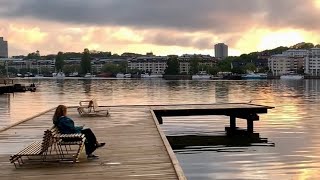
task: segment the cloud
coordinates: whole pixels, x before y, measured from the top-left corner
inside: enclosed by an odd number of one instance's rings
[[[196,0],[93,0],[89,1],[77,0],[0,0],[0,36],[6,36],[14,50],[20,49],[24,52],[31,49],[45,48],[45,52],[55,52],[59,50],[78,51],[86,47],[116,51],[138,50],[159,48],[162,52],[170,48],[181,52],[196,51],[210,52],[214,43],[225,42],[235,51],[250,52],[266,46],[260,43],[271,41],[263,36],[281,39],[278,43],[283,43],[283,38],[276,35],[272,36],[268,35],[284,29],[290,31],[297,29],[306,33],[296,40],[309,39],[313,33],[319,40],[318,35],[320,11],[319,0]]]
[[[318,21],[319,13],[316,9],[314,1],[310,0],[243,0],[200,0],[196,1],[192,0],[164,0],[160,1],[156,0],[93,0],[89,1],[77,0],[56,0],[52,1],[44,0],[10,0],[12,1],[1,0],[0,6],[5,8],[0,8],[0,15],[4,17],[18,18],[21,17],[31,17],[37,19],[69,23],[93,25],[97,25],[128,26],[138,28],[157,28],[180,29],[187,31],[209,31],[215,33],[236,32],[251,28],[256,24],[263,24],[276,27],[291,26],[303,28],[312,28],[319,27],[320,22]]]

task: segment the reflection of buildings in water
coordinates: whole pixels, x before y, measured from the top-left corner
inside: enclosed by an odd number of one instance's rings
[[[83,82],[84,92],[86,93],[90,93],[91,89],[92,80],[90,79],[86,79],[82,80]]]
[[[320,96],[320,79],[308,79],[303,81],[305,82],[304,87],[305,85],[304,90],[305,88],[304,94],[309,97],[313,99],[319,100],[320,99],[319,94]]]
[[[228,82],[222,81],[218,81],[215,85],[215,102],[218,103],[228,103],[229,101],[229,86]]]
[[[10,124],[9,121],[10,123],[10,118],[6,118],[7,115],[10,115],[11,111],[11,95],[14,96],[14,94],[2,94],[0,97],[0,128],[1,130],[1,126]]]

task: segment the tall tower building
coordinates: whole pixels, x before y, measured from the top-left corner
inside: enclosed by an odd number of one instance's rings
[[[216,43],[214,47],[215,51],[215,56],[216,58],[220,58],[222,59],[228,57],[228,46],[226,44],[222,43],[218,43],[217,45]]]
[[[8,58],[8,45],[7,41],[4,41],[2,36],[1,38],[0,36],[0,58]]]

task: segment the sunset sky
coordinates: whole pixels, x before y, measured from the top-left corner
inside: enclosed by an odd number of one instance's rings
[[[214,55],[213,47],[215,43],[223,42],[229,45],[229,55],[235,55],[282,46],[289,46],[301,42],[311,42],[316,44],[320,43],[320,0],[92,0],[88,1],[82,0],[0,0],[0,38],[2,35],[9,44],[9,55],[20,55],[39,50],[41,55],[50,54],[55,54],[59,51],[81,51],[85,48],[92,50],[109,51],[120,54],[127,52],[143,53],[152,52],[157,55],[197,53]]]

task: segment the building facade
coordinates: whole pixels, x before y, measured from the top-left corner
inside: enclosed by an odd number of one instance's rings
[[[312,48],[309,53],[307,57],[306,55],[305,62],[305,74],[307,74],[313,76],[320,76],[320,48]]]
[[[274,55],[269,58],[268,61],[268,66],[270,70],[274,76],[279,76],[292,72],[297,72],[304,68],[304,57],[289,57],[285,54],[277,54],[279,55]]]
[[[228,57],[228,46],[226,44],[222,43],[219,43],[214,45],[215,53],[215,57],[221,59]]]
[[[190,70],[190,60],[196,56],[196,57],[199,61],[199,66],[206,66],[215,67],[217,63],[217,58],[207,55],[195,55],[185,54],[183,55],[178,57],[180,70],[180,73],[185,74],[189,74]],[[200,69],[199,71],[201,71]]]
[[[3,37],[0,37],[0,58],[8,58],[8,42],[6,41],[4,41]]]
[[[153,74],[164,74],[165,70],[167,66],[167,62],[168,58],[167,56],[139,56],[141,57],[137,57],[128,59],[128,68],[131,69],[137,69],[145,72],[149,72]]]

